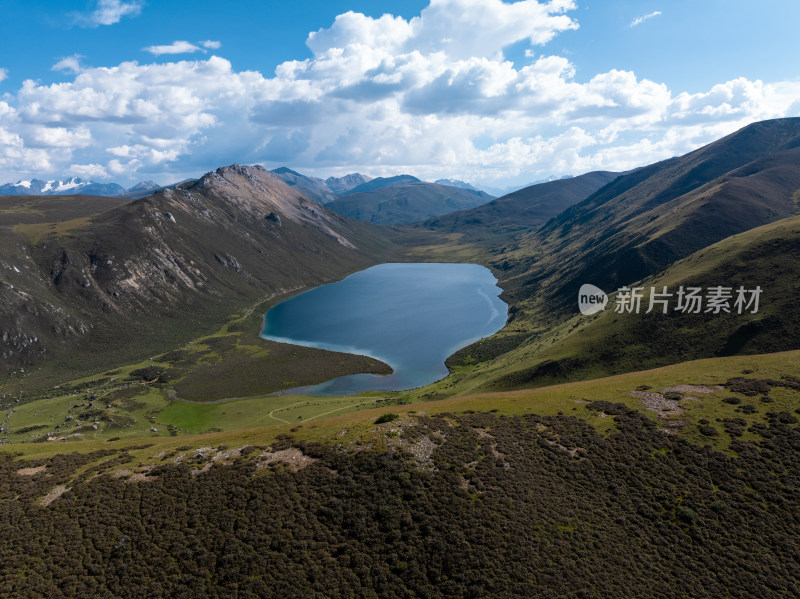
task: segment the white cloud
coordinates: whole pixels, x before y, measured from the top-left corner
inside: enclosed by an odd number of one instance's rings
[[[193,53],[201,50],[201,48],[187,41],[178,40],[169,45],[157,45],[145,47],[144,51],[148,52],[155,55],[172,54]]]
[[[36,148],[66,148],[71,149],[88,147],[92,142],[92,136],[90,131],[86,126],[81,126],[75,129],[70,129],[63,127],[33,126],[28,128],[25,137],[26,146]]]
[[[578,23],[564,13],[577,7],[572,0],[556,0],[540,4],[535,0],[523,0],[509,4],[498,0],[432,0],[429,6],[422,11],[421,15],[410,22],[414,32],[414,48],[424,52],[444,50],[450,58],[465,58],[477,56],[495,58],[501,57],[503,47],[527,39],[532,45],[544,45],[561,32],[578,28]]]
[[[143,50],[157,56],[168,54],[166,55],[201,52],[206,53],[210,49],[212,50],[221,48],[222,44],[218,41],[209,40],[198,42],[196,44],[183,40],[179,40],[167,45],[154,45],[143,48]]]
[[[108,162],[107,168],[108,172],[114,175],[121,175],[125,173],[130,173],[135,172],[136,168],[139,164],[138,161],[133,160],[123,164],[120,160],[113,159]]]
[[[495,0],[435,0],[416,17],[408,20],[388,14],[376,19],[350,11],[307,38],[312,57],[278,64],[273,74],[236,70],[221,56],[144,65],[134,61],[103,67],[82,66],[75,56],[57,63],[70,76],[66,82],[46,85],[30,80],[0,103],[0,176],[0,182],[36,168],[63,175],[73,165],[100,165],[110,176],[139,178],[136,173],[173,173],[176,180],[231,162],[285,164],[313,174],[342,170],[387,175],[409,172],[428,179],[444,176],[487,181],[525,175],[528,180],[595,169],[627,169],[688,151],[755,120],[800,113],[800,82],[768,83],[738,79],[713,85],[706,92],[689,94],[637,76],[634,72],[614,69],[579,80],[569,59],[539,51],[520,66],[504,59],[503,48],[516,41],[539,45],[578,24],[567,15],[575,3],[565,0],[540,3],[530,0],[509,4]],[[211,40],[193,43],[182,41],[158,48],[184,52],[214,49]]]
[[[80,72],[82,68],[80,64],[80,60],[83,56],[77,54],[63,58],[56,63],[50,69],[54,71],[63,71],[76,74]]]
[[[1,82],[7,78],[8,74],[8,73],[7,69],[4,68],[0,68],[0,82]]]
[[[639,25],[645,21],[653,18],[662,15],[661,11],[655,11],[645,15],[634,18],[632,22],[630,23],[629,27],[634,27]]]
[[[71,164],[68,170],[69,174],[73,174],[86,179],[104,179],[109,177],[108,173],[102,165],[96,164]]]
[[[102,25],[110,25],[118,23],[124,17],[134,17],[139,15],[143,4],[138,0],[130,2],[125,2],[121,0],[98,0],[96,8],[93,12],[87,15],[77,15],[76,22],[81,25],[87,27],[96,27]]]

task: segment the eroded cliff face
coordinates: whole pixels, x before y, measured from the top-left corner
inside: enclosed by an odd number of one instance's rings
[[[192,327],[199,329],[264,296],[326,282],[375,263],[391,250],[380,229],[344,219],[310,200],[260,166],[231,165],[205,175],[199,179],[93,216],[86,224],[62,234],[54,233],[32,240],[7,227],[2,230],[5,250],[0,268],[0,365],[6,372],[49,359],[58,359],[80,347],[86,355],[122,352],[134,337],[139,345],[160,349],[168,340],[192,337]]]

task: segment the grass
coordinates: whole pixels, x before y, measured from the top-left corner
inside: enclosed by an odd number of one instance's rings
[[[501,346],[504,337],[518,335],[525,340],[517,347],[500,356],[476,364],[474,368],[454,369],[451,377],[426,391],[434,396],[460,395],[484,390],[513,389],[554,384],[568,380],[583,380],[681,362],[706,356],[744,353],[759,354],[800,347],[794,282],[798,275],[798,241],[800,237],[800,217],[792,217],[731,237],[697,252],[637,284],[646,288],[642,314],[618,314],[613,310],[614,296],[605,311],[591,317],[565,315],[561,320],[537,325],[536,317],[547,307],[514,306],[519,316],[494,337],[480,343]],[[700,286],[706,288],[715,285],[742,286],[751,290],[758,284],[764,292],[758,314],[693,315],[644,313],[650,288],[666,286],[674,293],[679,286]],[[461,351],[464,356],[473,351],[479,356],[479,346]]]
[[[52,223],[58,223],[92,217],[131,201],[124,198],[76,195],[57,195],[55,196],[0,196],[0,226],[13,226],[23,224],[40,224],[48,226]]]
[[[85,439],[68,442],[22,443],[28,437],[16,438],[2,449],[19,453],[27,459],[77,451],[82,453],[104,448],[149,446],[131,450],[137,464],[150,463],[158,453],[180,447],[267,445],[285,433],[304,440],[346,445],[353,442],[363,445],[385,442],[386,430],[374,422],[386,413],[396,413],[401,419],[418,414],[437,414],[493,411],[501,415],[534,414],[572,416],[584,420],[606,435],[615,432],[613,418],[588,407],[590,401],[620,403],[641,411],[666,427],[667,421],[643,407],[642,401],[630,392],[645,385],[655,391],[682,384],[715,386],[735,377],[778,380],[785,375],[797,375],[800,351],[708,359],[598,379],[518,391],[481,393],[427,402],[414,393],[378,394],[333,398],[282,396],[245,399],[218,404],[193,404],[165,400],[159,390],[148,387],[131,399],[138,404],[129,414],[137,423],[125,430],[102,428],[85,435]],[[786,412],[792,415],[800,406],[800,391],[774,387],[769,395],[774,401],[767,403],[724,389],[697,396],[700,401],[684,400],[679,403],[685,411],[677,418],[685,423],[678,433],[693,442],[727,451],[732,437],[725,433],[724,419],[740,418],[746,422],[745,429],[768,420],[767,412]],[[8,423],[11,430],[39,424],[51,424],[50,416],[67,415],[76,401],[74,397],[57,397],[22,406],[15,411]],[[718,430],[719,436],[705,437],[699,431],[700,421],[707,421]],[[743,404],[754,404],[757,411],[749,415],[740,411]],[[722,399],[734,396],[741,398],[742,404],[728,404]],[[169,436],[168,425],[179,428],[177,436]],[[754,438],[752,433],[745,431],[742,440]],[[158,429],[157,434],[148,430],[152,426]],[[397,400],[409,401],[399,406]]]
[[[35,245],[44,237],[50,235],[64,235],[76,230],[89,226],[91,222],[91,217],[81,217],[64,221],[51,223],[41,223],[19,224],[14,227],[15,231],[24,235]]]
[[[196,433],[205,432],[212,428],[223,430],[233,430],[258,426],[290,424],[294,425],[325,417],[330,414],[340,414],[375,406],[377,400],[369,397],[351,397],[325,398],[306,396],[278,396],[237,400],[220,404],[200,405],[176,401],[169,404],[158,414],[157,421],[165,425],[171,424],[188,433]]]

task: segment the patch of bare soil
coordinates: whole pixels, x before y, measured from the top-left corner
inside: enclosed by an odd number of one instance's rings
[[[683,411],[677,400],[670,399],[666,399],[663,394],[650,391],[641,391],[635,390],[630,392],[631,396],[641,399],[644,407],[649,410],[654,412],[663,418],[667,418],[671,416],[681,415]]]
[[[719,390],[723,390],[724,388],[720,386],[715,387],[711,387],[703,385],[696,385],[682,384],[669,387],[664,389],[664,392],[674,392],[689,393],[706,394],[713,393]]]
[[[266,451],[258,456],[258,468],[262,468],[272,463],[280,462],[285,464],[294,471],[298,471],[319,460],[306,455],[299,448],[289,448],[274,452]]]
[[[563,453],[572,457],[578,457],[578,453],[586,453],[585,449],[581,447],[576,447],[570,448],[566,447],[557,441],[545,438],[544,441],[552,447],[554,447]]]
[[[149,473],[156,465],[146,465],[140,467],[135,470],[127,469],[118,469],[111,474],[111,477],[117,479],[124,478],[126,482],[130,483],[137,482],[151,482],[159,477],[155,476],[151,476]]]
[[[63,485],[59,485],[55,487],[42,499],[41,504],[44,506],[48,506],[54,501],[66,492],[70,490],[70,488]]]
[[[224,463],[232,459],[241,455],[242,451],[250,446],[244,446],[242,447],[230,449],[223,451],[218,452],[212,459],[215,462],[220,462]]]
[[[46,465],[40,465],[42,466],[34,467],[22,468],[16,471],[17,475],[28,476],[32,476],[41,472],[46,469]]]

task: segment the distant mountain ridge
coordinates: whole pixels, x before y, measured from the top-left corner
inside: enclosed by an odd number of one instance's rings
[[[438,179],[433,182],[437,184],[444,185],[466,189],[476,191],[481,191],[481,190],[469,183],[461,180],[453,179]]]
[[[43,180],[39,179],[21,180],[16,183],[7,183],[0,186],[0,195],[77,195],[121,196],[130,193],[140,193],[152,191],[161,188],[158,184],[151,181],[143,181],[127,189],[116,183],[101,183],[90,181],[86,181],[78,177],[70,177],[64,180]]]
[[[457,211],[475,207],[490,201],[494,198],[484,192],[439,184],[423,182],[409,175],[402,175],[397,177],[385,178],[378,178],[355,188],[327,206],[331,210],[349,218],[385,225],[406,224]]]
[[[280,167],[270,172],[284,182],[297,189],[307,197],[321,204],[326,204],[336,199],[337,195],[332,191],[322,179],[301,174],[287,167]]]
[[[269,171],[286,183],[302,192],[307,197],[321,204],[326,204],[334,200],[358,186],[373,181],[371,177],[358,173],[353,173],[340,177],[329,177],[324,180],[320,178],[304,175],[285,166]]]
[[[355,187],[340,195],[342,197],[352,194],[374,191],[378,189],[389,187],[394,187],[402,185],[406,185],[412,183],[423,183],[420,179],[411,175],[404,174],[391,177],[378,177]]]
[[[543,225],[548,221],[576,203],[582,201],[617,177],[617,173],[602,171],[595,171],[577,177],[560,179],[532,185],[469,209],[450,213],[417,224],[416,227],[429,229],[443,233],[458,233],[466,236],[471,240],[486,239],[501,235],[511,235],[528,232]]]
[[[370,181],[374,178],[358,173],[352,173],[342,176],[344,177],[328,177],[325,181],[326,184],[335,194],[340,195],[360,185]]]

